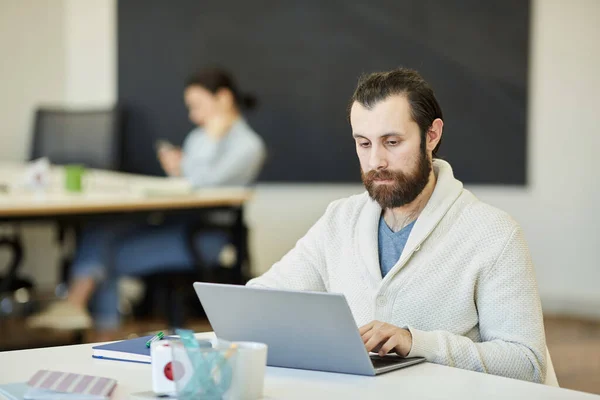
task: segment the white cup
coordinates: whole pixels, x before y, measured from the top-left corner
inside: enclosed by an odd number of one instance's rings
[[[230,388],[224,395],[224,400],[255,400],[263,397],[264,382],[267,358],[267,345],[263,343],[253,342],[234,342],[237,346],[237,350],[235,358],[235,364],[233,368],[232,380]]]

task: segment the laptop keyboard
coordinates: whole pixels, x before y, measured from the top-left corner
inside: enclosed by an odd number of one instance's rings
[[[385,367],[391,365],[395,365],[399,363],[399,362],[403,360],[401,357],[397,356],[390,356],[382,357],[375,355],[370,356],[374,368],[378,368]]]

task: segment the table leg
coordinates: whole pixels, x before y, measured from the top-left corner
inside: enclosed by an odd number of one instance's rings
[[[12,259],[9,261],[7,274],[0,280],[0,294],[10,291],[15,280],[18,269],[21,264],[23,256],[23,248],[21,239],[19,235],[12,235],[10,236],[5,236],[0,238],[0,247],[9,247],[12,253]]]

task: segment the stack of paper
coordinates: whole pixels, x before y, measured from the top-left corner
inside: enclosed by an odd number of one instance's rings
[[[131,182],[130,186],[134,193],[137,193],[147,197],[178,196],[193,194],[193,188],[190,182],[183,178],[146,178],[144,179],[137,179]]]
[[[0,386],[0,396],[4,396],[10,400],[16,399],[37,400],[71,399],[92,400],[104,400],[109,398],[116,386],[116,380],[102,377],[64,372],[44,370],[40,370],[26,383],[11,384]]]

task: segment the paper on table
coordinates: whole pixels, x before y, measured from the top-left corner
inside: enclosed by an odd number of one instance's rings
[[[193,188],[189,181],[184,178],[153,178],[155,179],[140,180],[131,183],[131,189],[134,193],[149,197],[173,196],[180,195],[188,195],[193,193]]]
[[[48,187],[50,183],[50,163],[48,159],[44,157],[33,161],[29,164],[25,172],[24,181],[25,186],[31,189],[38,190],[42,190]]]
[[[30,389],[24,396],[25,399],[66,399],[70,398],[85,399],[104,399],[109,398],[116,385],[116,380],[103,377],[65,372],[43,370],[39,370],[27,383]]]

